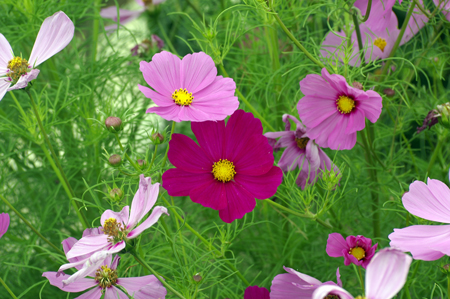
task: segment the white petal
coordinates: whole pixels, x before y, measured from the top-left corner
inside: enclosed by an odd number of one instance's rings
[[[6,78],[0,78],[0,102],[4,96],[8,90],[8,89],[11,84]]]
[[[0,77],[5,75],[7,72],[7,66],[9,61],[14,57],[12,49],[9,43],[4,36],[0,33]]]

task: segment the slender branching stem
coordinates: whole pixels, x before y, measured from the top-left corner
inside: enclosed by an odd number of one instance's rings
[[[368,0],[368,4],[366,10],[366,12],[363,18],[364,19],[361,19],[362,24],[363,23],[367,21],[370,15],[372,3],[372,0]]]
[[[0,282],[8,292],[11,296],[12,298],[17,299],[17,298],[11,290],[3,280],[0,276]]]
[[[126,152],[123,146],[117,133],[114,134],[119,145],[122,151],[123,152],[124,152],[125,157],[134,168],[139,172],[141,172],[141,168],[132,160]]]

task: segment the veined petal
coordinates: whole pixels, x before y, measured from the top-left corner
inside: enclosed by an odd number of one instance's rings
[[[13,87],[8,88],[8,91],[22,89],[26,87],[30,81],[36,79],[40,72],[38,69],[33,69],[28,73],[26,74],[21,76],[17,83],[12,86]]]
[[[330,233],[328,237],[326,249],[327,254],[331,257],[342,257],[343,255],[343,251],[346,250],[350,249],[349,246],[346,241],[341,234],[337,233]]]
[[[150,216],[136,228],[129,233],[128,232],[127,239],[131,239],[135,238],[145,230],[147,229],[156,223],[162,215],[163,214],[165,214],[169,216],[169,214],[166,208],[162,206],[158,206],[153,209],[153,210]]]
[[[96,252],[85,261],[82,268],[74,274],[68,277],[64,280],[62,280],[63,288],[68,285],[85,277],[105,264],[107,258],[109,260],[109,264],[111,259],[111,254],[106,251],[100,251]],[[61,269],[65,266],[63,265],[58,272],[61,273]]]
[[[167,291],[164,287],[161,282],[157,280],[150,283],[143,287],[138,291],[134,293],[134,298],[137,299],[165,299],[166,294],[167,296]]]
[[[52,16],[45,19],[41,27],[32,50],[29,61],[30,66],[35,67],[39,65],[66,47],[72,39],[74,34],[74,25],[73,23],[64,12],[61,11],[56,13]]]
[[[256,202],[252,194],[247,191],[237,184],[230,180],[225,186],[226,191],[227,195],[227,208],[219,211],[219,215],[222,220],[227,223],[231,223],[236,219],[240,219],[247,213],[252,212],[256,205]]]
[[[139,290],[145,286],[157,281],[160,285],[161,284],[157,278],[153,275],[146,275],[148,276],[136,277],[120,278],[117,280],[117,284],[125,288],[130,295]]]
[[[108,240],[109,237],[106,235],[90,235],[92,236],[87,236],[80,239],[72,248],[68,253],[67,251],[66,257],[69,259],[81,256],[95,252],[104,250],[111,245]]]
[[[211,208],[215,210],[219,210],[227,208],[227,199],[225,187],[225,183],[215,180],[212,174],[208,174],[209,178],[205,181],[204,181],[203,185],[197,187],[190,190],[189,195],[192,201],[196,203],[201,204],[202,206]]]
[[[223,157],[223,151],[225,139],[225,122],[221,121],[215,122],[213,121],[200,122],[202,123],[192,122],[191,124],[191,128],[200,146],[205,152],[208,156],[210,160],[216,162]]]
[[[74,299],[100,299],[102,295],[102,289],[101,287],[97,287],[85,293],[80,296],[79,296]]]
[[[116,287],[114,286],[105,289],[105,294],[104,299],[129,299],[129,297],[122,291]]]
[[[11,82],[4,78],[0,78],[0,101],[1,101],[8,90],[11,84]]]
[[[9,43],[5,37],[0,33],[0,77],[6,75],[7,71],[7,66],[10,60],[14,58],[12,49]],[[1,100],[1,95],[0,98]]]
[[[69,275],[58,275],[58,272],[44,272],[42,276],[47,278],[49,280],[50,284],[57,287],[62,290],[66,292],[80,292],[95,286],[97,285],[97,283],[94,279],[88,278],[83,278],[79,280],[68,285],[64,286],[62,281],[67,279],[71,276]]]
[[[178,88],[185,88],[191,93],[195,93],[202,90],[209,85],[216,79],[217,73],[217,69],[214,62],[210,56],[202,52],[198,52],[200,53],[189,54],[183,57],[180,67],[180,80],[181,86]]]
[[[191,190],[204,185],[209,182],[215,181],[211,173],[204,173],[200,174],[187,172],[183,170],[175,168],[173,168],[164,172],[162,178],[163,184],[163,188],[167,190],[168,194],[171,196],[189,196]]]
[[[104,212],[103,213],[101,217],[101,225],[104,226],[105,221],[110,218],[116,219],[117,222],[122,223],[124,227],[127,225],[129,218],[129,206],[125,206],[121,211],[122,212],[115,212],[111,210],[107,210]]]
[[[169,147],[168,156],[169,160],[174,166],[188,172],[195,173],[210,173],[212,170],[212,166],[215,161],[209,160],[207,156],[204,152],[193,140],[183,134],[172,134],[172,138],[169,143]]]
[[[344,289],[338,286],[330,285],[322,285],[314,291],[312,298],[313,299],[322,299],[328,296],[329,295],[335,295],[339,296],[340,299],[354,299],[354,297],[348,292]],[[374,298],[369,298],[372,299]],[[386,299],[388,298],[383,298]]]
[[[160,183],[151,184],[151,177],[145,178],[143,174],[140,177],[139,188],[134,197],[131,206],[131,210],[129,220],[127,224],[127,229],[131,229],[135,227],[138,222],[149,212],[156,202],[158,197]]]
[[[8,213],[1,213],[0,216],[0,238],[5,234],[8,229],[10,222],[10,217]]]
[[[235,178],[235,182],[240,185],[249,192],[256,198],[260,199],[264,199],[272,197],[276,192],[278,187],[282,182],[283,178],[283,174],[280,168],[273,165],[270,171],[263,175],[257,176],[252,176],[242,175],[236,174]]]

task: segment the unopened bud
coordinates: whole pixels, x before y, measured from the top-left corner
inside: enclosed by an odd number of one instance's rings
[[[360,82],[354,81],[353,83],[353,87],[360,90],[364,90],[363,86]]]
[[[154,133],[151,136],[153,143],[158,144],[159,144],[163,143],[164,139],[164,136],[158,132]]]
[[[437,105],[437,110],[441,117],[439,119],[439,123],[445,127],[448,128],[450,128],[450,104],[449,102],[441,105]]]
[[[449,271],[450,267],[450,264],[444,264],[446,265],[441,266],[441,270],[442,272],[448,274],[446,275],[450,274],[450,269]]]
[[[123,197],[123,191],[119,188],[114,188],[109,192],[109,196],[115,201],[120,201]]]
[[[122,161],[121,156],[117,154],[114,154],[109,157],[109,161],[110,165],[114,167],[118,167],[120,166]]]
[[[114,133],[118,132],[122,130],[122,120],[118,117],[111,116],[107,118],[106,117],[105,124],[106,128],[111,132]]]
[[[194,275],[193,278],[194,281],[199,282],[202,280],[202,276],[198,273]]]
[[[389,97],[393,97],[395,95],[395,91],[393,89],[389,88],[385,88],[383,91],[384,94]]]
[[[137,163],[142,169],[146,164],[146,161],[141,159],[139,159],[138,158]]]

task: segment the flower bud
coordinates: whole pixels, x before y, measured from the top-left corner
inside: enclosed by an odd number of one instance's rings
[[[146,161],[141,159],[139,159],[138,158],[137,163],[141,169],[145,167],[146,165]]]
[[[360,82],[354,81],[353,83],[353,87],[360,90],[364,90],[363,86]]]
[[[119,188],[114,188],[110,190],[109,195],[112,200],[117,201],[117,202],[122,200],[124,194],[122,190]]]
[[[122,124],[122,120],[118,117],[111,116],[107,118],[106,117],[105,124],[106,127],[110,132],[115,133],[121,131],[123,127]]]
[[[155,144],[159,144],[163,143],[164,139],[164,136],[158,132],[151,134],[152,143],[153,142]]]
[[[114,167],[119,167],[121,165],[122,161],[121,156],[117,154],[114,154],[109,157],[109,164]]]
[[[202,280],[202,276],[198,273],[193,276],[193,280],[196,282],[200,282]]]
[[[437,110],[441,117],[439,119],[439,123],[445,127],[450,129],[450,119],[449,121],[450,115],[450,104],[449,102],[441,105],[437,105]]]
[[[383,91],[384,94],[389,97],[393,97],[395,95],[395,91],[393,89],[389,88],[385,88]]]

